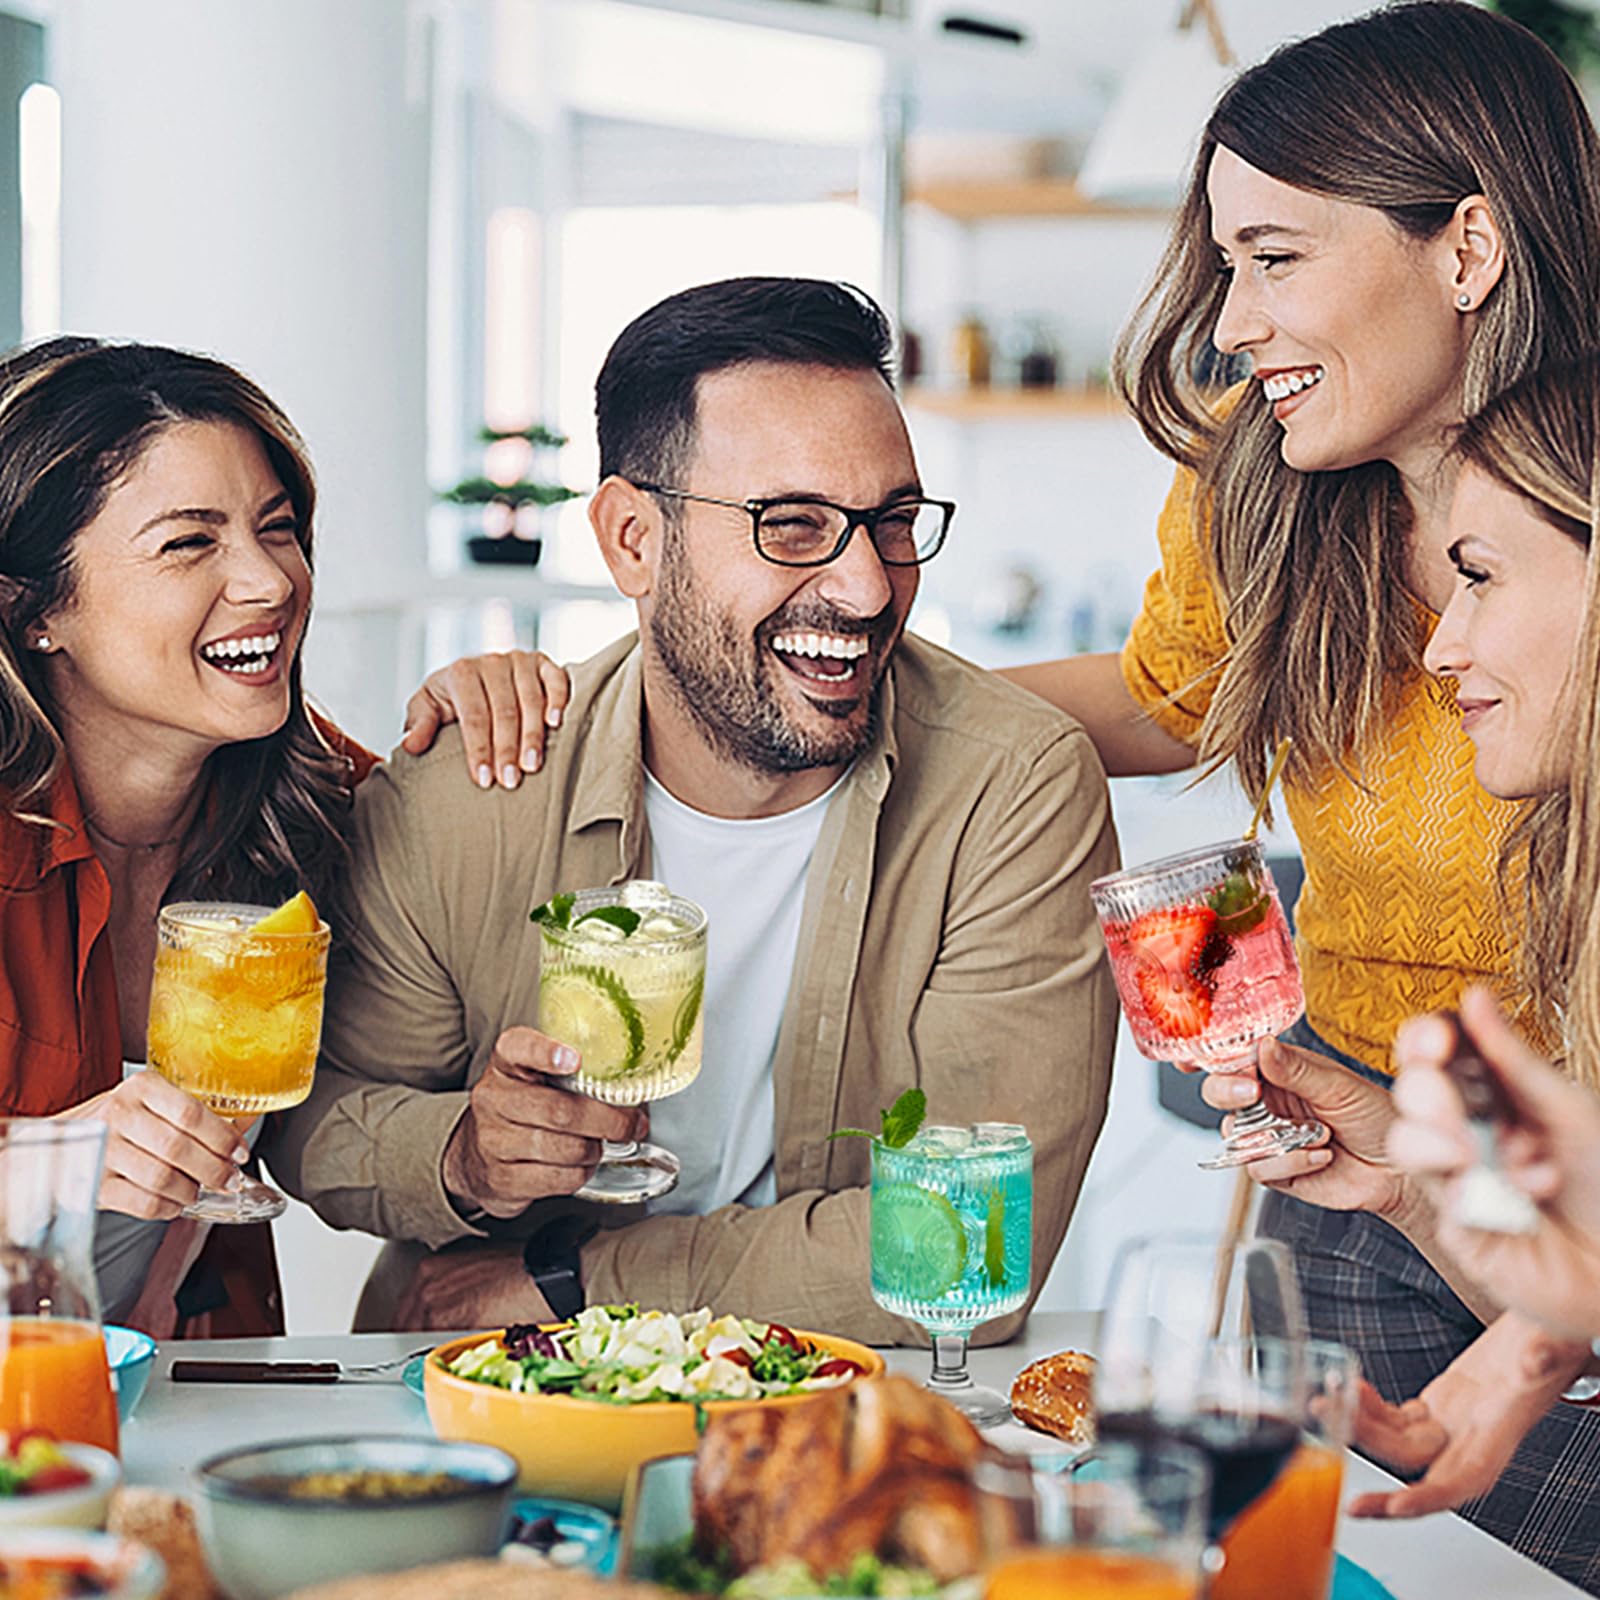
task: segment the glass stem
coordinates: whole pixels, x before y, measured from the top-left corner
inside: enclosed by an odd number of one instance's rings
[[[637,1154],[639,1147],[638,1142],[634,1140],[618,1142],[603,1139],[602,1163],[629,1160]]]
[[[973,1386],[967,1364],[969,1336],[965,1333],[946,1333],[932,1332],[933,1367],[928,1386],[936,1391],[969,1389]]]
[[[1241,1132],[1249,1132],[1256,1128],[1271,1124],[1275,1119],[1267,1107],[1264,1098],[1258,1089],[1257,1097],[1253,1103],[1234,1112],[1233,1132],[1235,1136]]]

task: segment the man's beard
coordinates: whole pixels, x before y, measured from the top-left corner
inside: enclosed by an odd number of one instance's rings
[[[753,640],[742,637],[726,617],[715,611],[693,582],[681,553],[669,550],[662,565],[661,582],[648,623],[649,636],[680,700],[712,747],[724,756],[760,773],[787,773],[850,763],[875,740],[880,722],[883,675],[888,662],[882,651],[895,626],[891,605],[870,619],[855,618],[820,605],[791,607],[765,620]],[[771,658],[764,642],[784,632],[801,630],[865,636],[870,644],[870,658],[879,660],[867,698],[867,714],[859,723],[830,732],[799,728],[786,716],[773,675],[783,669]],[[860,701],[817,700],[809,702],[823,715],[844,722],[856,715]]]

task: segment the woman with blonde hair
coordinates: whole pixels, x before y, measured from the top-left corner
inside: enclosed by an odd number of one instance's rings
[[[1548,50],[1509,20],[1455,0],[1388,7],[1285,47],[1231,84],[1209,119],[1162,268],[1118,350],[1119,383],[1148,436],[1180,466],[1159,526],[1162,561],[1124,651],[1020,669],[1014,676],[1085,723],[1112,774],[1233,763],[1247,792],[1258,792],[1277,742],[1294,738],[1284,801],[1304,855],[1308,880],[1296,913],[1308,1019],[1289,1037],[1386,1081],[1392,1038],[1406,1015],[1453,1006],[1467,984],[1515,985],[1490,870],[1515,813],[1478,787],[1456,709],[1423,670],[1423,649],[1455,583],[1441,535],[1453,489],[1452,429],[1535,367],[1600,346],[1600,147],[1576,86]],[[1328,1211],[1274,1194],[1261,1227],[1294,1244],[1313,1330],[1354,1347],[1381,1393],[1394,1402],[1415,1396],[1483,1327],[1417,1249],[1383,1219]],[[1467,1515],[1531,1556],[1600,1592],[1600,1511],[1589,1488],[1600,1469],[1600,1419],[1559,1405],[1528,1436],[1513,1474]],[[1217,353],[1250,366],[1250,378],[1220,407],[1212,400]]]
[[[202,1186],[224,1187],[248,1152],[237,1129],[152,1073],[123,1070],[143,1061],[158,907],[184,897],[272,904],[308,889],[339,935],[349,926],[339,891],[353,787],[375,760],[309,707],[301,688],[301,649],[310,608],[314,482],[305,446],[288,418],[253,382],[220,361],[160,347],[64,336],[0,357],[0,1116],[88,1118],[108,1128],[96,1259],[107,1315],[169,1335],[182,1315],[212,1314],[212,1332],[282,1329],[269,1235],[257,1226],[217,1229],[209,1257],[190,1273],[202,1237],[194,1224],[165,1229]],[[526,658],[462,663],[432,678],[411,704],[412,746],[423,746],[455,707],[495,712],[500,739],[541,701]]]

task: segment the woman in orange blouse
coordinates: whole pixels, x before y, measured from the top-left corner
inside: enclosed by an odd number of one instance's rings
[[[338,886],[353,788],[375,759],[309,710],[301,690],[300,652],[311,599],[313,477],[303,443],[285,415],[251,382],[219,361],[155,347],[60,337],[0,361],[0,1115],[89,1117],[107,1124],[104,1210],[156,1222],[175,1217],[201,1186],[222,1187],[248,1152],[237,1130],[151,1072],[124,1075],[124,1063],[142,1063],[158,906],[177,897],[273,903],[306,888],[342,932]],[[458,700],[480,709],[494,701],[523,662],[485,661],[432,678],[410,708],[420,744]],[[250,1267],[220,1261],[212,1278],[233,1282],[237,1332],[250,1326],[245,1281],[255,1289],[254,1325],[266,1330],[278,1319],[268,1244],[256,1230],[231,1228],[214,1242]],[[199,1242],[188,1227],[163,1241],[147,1236],[125,1281],[151,1281],[138,1319],[171,1332],[171,1293]],[[166,1271],[148,1271],[149,1252],[159,1247]]]

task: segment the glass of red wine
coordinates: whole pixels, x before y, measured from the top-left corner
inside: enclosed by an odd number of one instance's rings
[[[1214,1239],[1174,1235],[1133,1240],[1119,1256],[1101,1328],[1094,1392],[1100,1439],[1139,1442],[1179,1441],[1204,1453],[1213,1471],[1207,1534],[1215,1543],[1243,1510],[1269,1488],[1297,1447],[1306,1404],[1305,1333],[1290,1251],[1277,1241],[1253,1241],[1223,1250]]]

